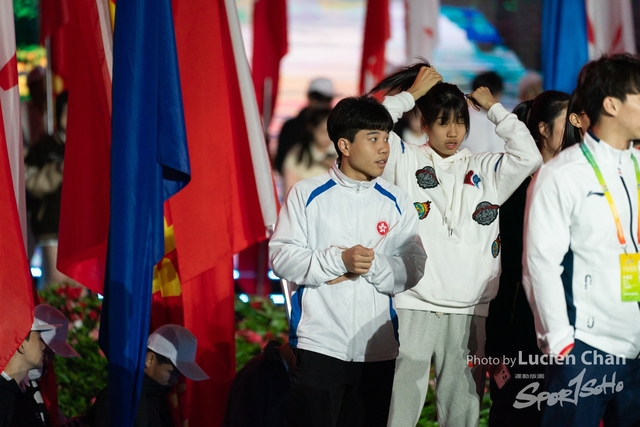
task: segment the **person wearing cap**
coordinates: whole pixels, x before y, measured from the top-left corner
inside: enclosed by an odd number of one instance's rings
[[[209,378],[205,372],[199,367],[195,361],[197,346],[197,340],[189,330],[181,326],[173,324],[167,324],[160,327],[149,336],[148,341],[143,381],[136,417],[135,427],[173,427],[173,423],[167,400],[167,396],[177,382],[180,374],[194,381],[201,381]],[[85,421],[89,426],[102,427],[110,427],[108,386],[97,395],[95,403]]]
[[[297,116],[286,121],[281,128],[278,140],[278,145],[276,157],[274,163],[276,170],[282,174],[282,169],[286,156],[291,148],[299,142],[305,131],[309,113],[315,109],[322,108],[331,108],[331,103],[335,95],[333,84],[329,78],[321,77],[311,80],[307,93],[308,105],[301,110]]]
[[[64,314],[52,306],[45,304],[39,304],[34,309],[35,318],[47,324],[59,324],[61,327],[54,329],[41,332],[41,339],[45,343],[46,347],[44,351],[44,361],[42,367],[33,369],[28,372],[28,377],[30,385],[34,390],[34,398],[37,404],[39,417],[41,418],[46,426],[53,425],[50,421],[51,417],[55,417],[59,422],[55,424],[61,425],[67,422],[67,420],[60,410],[57,404],[57,399],[51,400],[51,396],[47,394],[47,390],[51,390],[56,387],[55,380],[55,374],[47,375],[47,371],[50,370],[54,359],[54,354],[66,358],[81,357],[67,342],[67,335],[69,327],[69,322]],[[40,392],[45,389],[45,394]]]
[[[33,389],[24,385],[28,372],[33,369],[41,368],[43,364],[45,344],[41,337],[42,331],[51,331],[61,326],[57,324],[49,324],[34,317],[33,325],[26,337],[9,360],[0,378],[0,427],[29,427],[36,426],[41,427],[45,424],[38,415],[38,408],[33,396]]]

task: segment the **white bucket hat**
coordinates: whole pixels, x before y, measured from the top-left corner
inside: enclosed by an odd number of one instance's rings
[[[167,324],[160,327],[149,336],[147,348],[169,359],[184,376],[192,380],[199,381],[209,379],[209,376],[199,367],[195,361],[197,346],[197,341],[194,335],[187,329],[181,326],[173,324]]]
[[[64,314],[50,305],[44,304],[39,304],[34,309],[35,319],[44,323],[59,324],[58,328],[51,330],[46,330],[41,333],[41,338],[54,353],[62,357],[68,358],[81,356],[67,343],[67,336],[69,325],[68,320]]]

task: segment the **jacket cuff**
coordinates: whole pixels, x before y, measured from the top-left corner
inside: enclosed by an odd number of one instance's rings
[[[504,107],[501,103],[496,103],[487,111],[487,116],[491,122],[497,125],[499,123],[508,115],[511,114]]]

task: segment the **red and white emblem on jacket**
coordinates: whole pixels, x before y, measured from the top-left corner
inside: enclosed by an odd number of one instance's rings
[[[386,235],[389,230],[389,224],[385,221],[379,221],[376,226],[376,229],[379,235],[383,236]]]

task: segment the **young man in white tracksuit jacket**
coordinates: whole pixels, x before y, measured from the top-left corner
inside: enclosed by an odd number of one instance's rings
[[[640,286],[637,282],[639,262],[638,215],[639,182],[636,162],[640,155],[631,145],[631,140],[640,139],[640,61],[630,56],[621,55],[590,62],[581,71],[577,90],[578,100],[591,120],[591,127],[581,144],[571,146],[541,168],[529,187],[525,232],[523,284],[534,315],[539,347],[549,358],[524,362],[547,364],[545,376],[546,395],[533,388],[524,388],[517,397],[521,407],[536,405],[543,411],[543,426],[598,426],[601,419],[605,426],[640,426]],[[631,279],[620,267],[631,264]],[[631,292],[622,288],[623,281],[631,286]],[[620,218],[614,220],[612,205]]]
[[[393,124],[387,110],[373,98],[345,98],[337,104],[328,119],[328,132],[341,157],[328,173],[296,183],[290,191],[282,208],[269,246],[275,274],[300,286],[292,298],[290,343],[297,357],[289,403],[287,426],[386,426],[396,357],[398,353],[397,322],[391,296],[414,286],[423,274],[426,257],[418,232],[418,220],[415,210],[406,193],[380,178],[389,155],[388,134]]]
[[[481,401],[486,383],[484,354],[485,324],[490,302],[498,291],[500,267],[500,234],[498,217],[500,206],[541,163],[541,156],[526,126],[497,103],[487,88],[480,88],[470,95],[488,112],[488,117],[496,126],[496,132],[505,142],[505,153],[472,154],[468,149],[459,147],[468,131],[468,107],[464,96],[456,86],[445,83],[435,83],[442,78],[433,68],[421,67],[416,77],[417,64],[403,71],[413,84],[407,91],[386,98],[383,102],[395,120],[417,105],[422,114],[424,127],[430,142],[422,147],[408,146],[395,133],[390,136],[391,155],[383,177],[407,191],[419,214],[420,234],[429,257],[424,274],[418,285],[394,297],[394,304],[398,312],[400,345],[388,425],[392,427],[414,427],[418,421],[428,388],[431,361],[435,368],[438,421],[441,426],[477,426]]]

